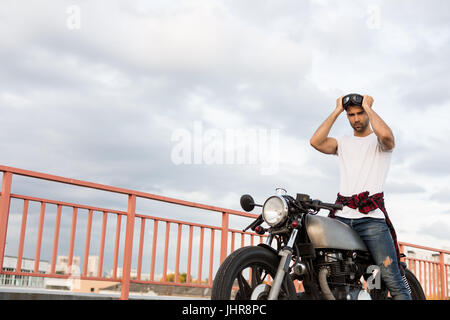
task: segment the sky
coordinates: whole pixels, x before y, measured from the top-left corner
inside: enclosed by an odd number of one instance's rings
[[[393,130],[396,143],[385,188],[386,206],[400,241],[440,248],[450,248],[450,150],[448,141],[450,110],[450,3],[444,0],[350,1],[177,0],[169,1],[4,1],[0,7],[0,164],[238,210],[240,195],[248,193],[260,204],[280,186],[290,194],[305,193],[327,202],[334,202],[339,184],[338,157],[321,154],[310,146],[309,140],[315,130],[334,109],[337,97],[353,92],[371,95],[374,99],[373,108]],[[15,177],[13,183],[13,192],[59,199],[126,210],[126,198]],[[158,204],[138,204],[144,213],[149,206],[165,216],[190,221],[206,222],[212,219],[207,213],[191,210],[159,209]],[[330,136],[352,135],[351,127],[343,113],[332,128]]]

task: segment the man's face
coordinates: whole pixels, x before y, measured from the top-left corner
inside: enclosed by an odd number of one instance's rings
[[[369,124],[369,119],[367,114],[362,107],[356,106],[349,106],[347,109],[347,117],[353,129],[357,132],[364,132],[367,128]]]

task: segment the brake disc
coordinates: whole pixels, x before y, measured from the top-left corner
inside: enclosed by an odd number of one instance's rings
[[[255,287],[255,288],[253,291],[250,299],[253,300],[267,300],[271,288],[272,287],[266,284],[262,283]]]

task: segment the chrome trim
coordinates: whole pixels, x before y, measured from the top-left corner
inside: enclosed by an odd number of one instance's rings
[[[275,195],[266,199],[266,200],[263,205],[262,212],[262,216],[265,222],[270,225],[270,226],[275,227],[281,224],[285,221],[288,216],[288,205],[286,201],[283,197],[276,195]],[[283,207],[283,216],[284,216],[282,220],[276,224],[273,225],[267,222],[265,218],[264,209],[267,202],[273,198],[277,198],[281,200]]]

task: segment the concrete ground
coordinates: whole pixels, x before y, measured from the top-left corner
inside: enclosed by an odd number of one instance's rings
[[[50,290],[30,288],[4,287],[0,287],[0,300],[116,300],[120,298],[120,292],[114,293],[80,293],[61,290]],[[204,297],[180,296],[151,295],[139,294],[134,294],[130,293],[129,300],[210,300]]]

